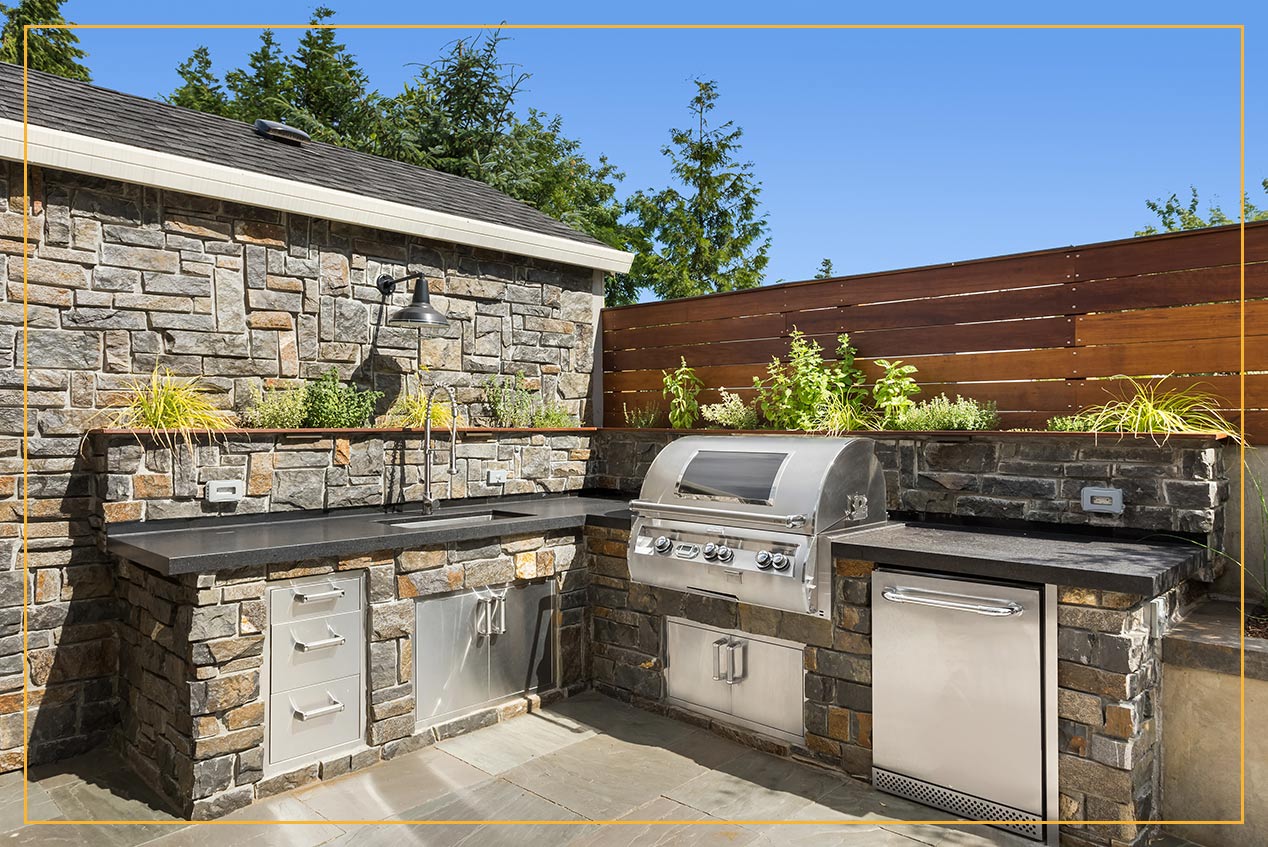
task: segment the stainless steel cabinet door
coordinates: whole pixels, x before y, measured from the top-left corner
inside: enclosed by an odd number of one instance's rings
[[[670,698],[723,713],[730,713],[732,704],[731,686],[714,677],[725,673],[725,654],[715,642],[728,640],[725,633],[676,621],[668,621],[666,627],[666,655],[668,659],[666,670],[667,693]],[[801,693],[800,681],[796,690]]]
[[[877,570],[873,576],[873,646],[874,766],[1041,815],[1043,811],[1043,758],[1041,628],[1042,595],[1039,590]]]
[[[420,723],[433,722],[489,700],[489,670],[486,638],[477,634],[476,620],[479,603],[477,596],[470,591],[421,600],[416,605],[416,624],[413,649],[415,661],[416,717]]]
[[[739,680],[732,688],[732,714],[739,718],[758,723],[797,737],[804,735],[803,682],[804,657],[801,649],[736,636],[732,638],[734,659]]]
[[[554,671],[553,606],[553,579],[509,586],[503,601],[504,609],[496,612],[495,632],[504,626],[505,632],[491,636],[489,654],[489,698],[500,698],[538,689],[545,690],[553,686]]]

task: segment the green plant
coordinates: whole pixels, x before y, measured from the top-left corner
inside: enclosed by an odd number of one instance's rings
[[[304,426],[314,428],[352,428],[365,426],[372,418],[375,406],[383,394],[373,390],[359,390],[354,386],[342,383],[336,369],[332,368],[316,380],[309,382],[305,390],[306,410]]]
[[[494,426],[510,428],[527,428],[533,425],[533,401],[532,394],[528,389],[522,372],[518,372],[513,376],[491,376],[485,382],[485,403],[489,410]]]
[[[227,429],[233,423],[230,414],[216,408],[208,401],[203,383],[200,377],[182,378],[174,375],[170,369],[155,368],[148,382],[133,381],[123,402],[104,411],[111,419],[111,425],[118,428],[153,430],[156,438],[170,448],[174,448],[177,435],[191,449],[193,433]]]
[[[873,403],[882,416],[882,425],[891,428],[915,405],[911,397],[921,390],[912,376],[918,370],[915,366],[902,364],[901,360],[896,360],[892,363],[883,359],[878,359],[874,362],[885,371],[872,388]]]
[[[852,391],[845,395],[837,395],[829,397],[819,406],[814,428],[826,431],[829,435],[838,436],[847,432],[880,429],[880,417],[874,412],[864,408],[856,391]]]
[[[775,357],[767,367],[767,379],[754,378],[754,388],[757,394],[756,406],[770,426],[777,429],[813,430],[818,428],[821,409],[832,397],[853,398],[853,389],[863,381],[863,373],[854,366],[855,350],[850,346],[848,334],[838,335],[837,361],[830,364],[825,362],[820,344],[794,328],[791,335],[787,362]]]
[[[268,387],[262,393],[258,386],[252,386],[250,401],[240,414],[243,425],[252,428],[279,429],[290,429],[303,427],[307,413],[307,389],[303,384],[289,387]]]
[[[722,389],[720,403],[702,405],[701,412],[704,419],[726,429],[748,430],[755,429],[758,423],[757,410],[738,395]]]
[[[578,425],[578,419],[562,407],[551,403],[546,403],[533,410],[530,421],[532,427],[539,428],[570,428]]]
[[[427,391],[424,391],[420,381],[416,388],[411,389],[408,380],[405,389],[379,419],[378,423],[383,426],[420,429],[425,428],[428,417]],[[452,415],[448,402],[440,402],[444,398],[438,393],[429,408],[432,428],[446,428],[450,426]],[[462,423],[460,415],[458,424]]]
[[[672,371],[662,371],[663,379],[663,395],[670,400],[669,417],[672,427],[679,429],[689,429],[695,424],[700,412],[697,396],[704,385],[693,369],[686,364],[685,357],[680,357],[680,367]]]
[[[1164,388],[1168,376],[1154,380],[1140,379],[1118,375],[1113,380],[1126,380],[1129,387],[1119,391],[1115,399],[1103,404],[1086,408],[1071,416],[1058,416],[1049,420],[1047,427],[1050,431],[1113,432],[1118,433],[1220,433],[1237,440],[1239,433],[1219,412],[1222,399],[1195,388]]]
[[[631,428],[650,428],[658,426],[662,420],[663,412],[655,402],[650,402],[641,406],[630,407],[627,403],[622,404],[625,426]]]
[[[999,421],[995,402],[980,403],[973,399],[966,399],[958,395],[953,402],[944,394],[915,403],[895,421],[894,428],[905,430],[992,430],[998,427]]]

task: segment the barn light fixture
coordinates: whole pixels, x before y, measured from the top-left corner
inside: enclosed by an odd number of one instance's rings
[[[448,326],[448,318],[430,304],[429,287],[423,273],[416,273],[393,279],[390,275],[381,275],[375,284],[385,297],[394,293],[397,284],[411,280],[416,280],[411,303],[390,316],[387,323],[392,326],[409,326],[442,328]]]

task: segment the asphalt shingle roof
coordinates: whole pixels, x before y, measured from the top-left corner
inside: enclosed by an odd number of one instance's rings
[[[602,242],[482,183],[430,169],[316,142],[294,145],[260,136],[251,125],[31,70],[28,79],[28,119],[31,124],[370,197],[593,245]],[[22,121],[22,67],[0,62],[0,117]]]

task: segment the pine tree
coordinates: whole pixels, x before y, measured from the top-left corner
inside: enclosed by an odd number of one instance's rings
[[[321,5],[314,12],[310,22],[314,27],[306,31],[289,63],[286,97],[293,110],[286,117],[286,121],[306,130],[315,139],[352,146],[371,136],[374,130],[377,97],[367,92],[368,78],[346,46],[337,40],[336,30],[328,26],[319,26],[335,15],[334,11]]]
[[[251,123],[258,119],[279,120],[289,108],[286,98],[288,67],[286,57],[279,45],[272,30],[265,29],[261,34],[261,42],[259,48],[249,56],[247,69],[233,69],[225,75],[225,83],[232,97],[231,114],[237,119]]]
[[[696,126],[671,131],[671,144],[661,150],[670,160],[672,174],[687,189],[685,194],[672,187],[653,193],[637,192],[627,206],[639,225],[629,243],[638,255],[620,293],[629,296],[641,289],[649,289],[663,299],[751,288],[761,284],[770,243],[766,218],[759,210],[760,183],[753,175],[752,163],[738,161],[742,131],[729,121],[715,127],[708,122],[718,96],[716,82],[696,80],[697,91],[689,106]]]
[[[171,104],[212,114],[224,116],[230,113],[229,101],[213,69],[209,49],[205,46],[199,44],[187,60],[178,66],[177,71],[184,83],[165,99]]]
[[[39,28],[30,30],[27,39],[27,65],[32,69],[87,82],[92,80],[89,71],[79,60],[85,58],[87,54],[79,45],[79,40],[73,30]],[[0,61],[21,65],[24,60],[24,26],[68,24],[60,11],[65,0],[20,0],[17,6],[10,7],[0,3],[0,14],[6,18],[0,33]]]
[[[832,278],[834,274],[833,264],[830,258],[823,258],[818,269],[814,276],[814,279],[825,279]]]

